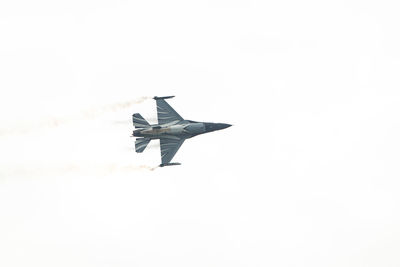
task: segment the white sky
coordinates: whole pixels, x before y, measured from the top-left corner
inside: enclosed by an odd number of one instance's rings
[[[400,39],[397,1],[57,1],[0,1],[0,266],[319,266],[400,266],[400,198],[399,194],[400,126]],[[181,162],[181,166],[147,170],[161,162],[157,143],[151,145],[142,155],[134,152],[134,139],[130,138],[132,113],[139,112],[154,123],[155,103],[151,99],[123,108],[122,103],[153,95],[177,95],[168,102],[186,119],[230,123],[234,127],[187,140],[172,161]]]

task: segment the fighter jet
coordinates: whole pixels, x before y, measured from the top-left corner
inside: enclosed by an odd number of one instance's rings
[[[151,140],[156,139],[160,139],[161,161],[160,167],[175,165],[180,165],[180,163],[171,163],[171,161],[185,140],[201,134],[223,129],[230,127],[230,124],[221,123],[199,122],[184,119],[164,100],[175,97],[173,96],[166,96],[164,97],[155,97],[152,99],[156,100],[157,110],[158,124],[151,125],[138,113],[132,114],[133,124],[135,129],[132,136],[137,138],[135,142],[135,149],[137,153],[143,152]]]

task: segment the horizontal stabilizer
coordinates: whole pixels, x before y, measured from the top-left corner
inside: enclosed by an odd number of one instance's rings
[[[148,144],[151,140],[152,139],[146,138],[137,138],[135,142],[135,149],[137,153],[142,153],[144,151]]]
[[[132,115],[133,126],[134,124],[135,128],[145,128],[150,127],[150,124],[138,113],[136,113]]]

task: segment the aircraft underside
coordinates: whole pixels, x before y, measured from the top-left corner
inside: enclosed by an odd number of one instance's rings
[[[133,114],[132,118],[135,129],[132,136],[137,137],[135,144],[135,149],[137,153],[142,153],[152,139],[160,139],[161,162],[160,166],[180,165],[180,163],[172,163],[170,162],[185,140],[194,136],[205,133],[223,129],[231,126],[230,124],[197,122],[193,121],[185,120],[164,100],[173,96],[167,97],[153,97],[156,101],[157,107],[158,125],[151,125],[138,113]]]

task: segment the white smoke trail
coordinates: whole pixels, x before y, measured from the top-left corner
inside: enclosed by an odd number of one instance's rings
[[[126,164],[111,163],[97,164],[71,163],[67,164],[59,164],[39,165],[28,166],[24,165],[4,166],[0,166],[0,181],[12,179],[17,177],[21,178],[36,177],[44,177],[62,175],[77,175],[81,174],[88,175],[96,175],[103,176],[118,173],[128,173],[140,171],[154,171],[159,167],[157,166]]]
[[[117,173],[129,173],[141,171],[154,171],[157,167],[152,166],[124,163],[113,163],[116,161],[94,162],[71,162],[47,163],[43,161],[39,163],[31,162],[19,162],[19,158],[11,164],[0,163],[0,180],[8,180],[8,178],[14,179],[18,177],[33,177],[37,178],[64,175],[81,175],[81,174],[102,176]],[[132,105],[141,103],[151,97],[142,97],[140,98],[123,102],[119,102],[90,109],[63,117],[46,119],[41,121],[33,122],[29,124],[18,124],[14,127],[4,128],[0,128],[0,137],[11,135],[30,134],[32,131],[52,128],[79,120],[90,120],[98,117],[106,113],[118,111],[131,107]],[[24,135],[15,139],[17,147],[18,145],[18,139],[26,136]],[[6,138],[0,141],[7,142]],[[154,147],[158,147],[158,144],[153,144]]]
[[[111,120],[113,121],[109,121],[114,124],[126,125],[130,125],[132,124],[132,120]],[[158,119],[154,117],[147,117],[145,118],[150,124],[152,121],[157,122]]]
[[[49,128],[53,128],[69,123],[80,120],[87,120],[94,119],[100,116],[105,113],[114,112],[128,108],[135,104],[140,104],[146,100],[151,99],[151,97],[146,96],[128,101],[120,102],[93,108],[63,117],[47,118],[39,121],[27,122],[23,122],[13,125],[1,125],[0,132],[0,136],[24,134],[37,130]]]
[[[114,112],[131,107],[132,105],[141,103],[145,101],[146,100],[151,99],[151,97],[146,96],[136,99],[128,101],[115,103],[92,109],[84,111],[80,114],[86,119],[91,119],[103,114],[103,113]]]

